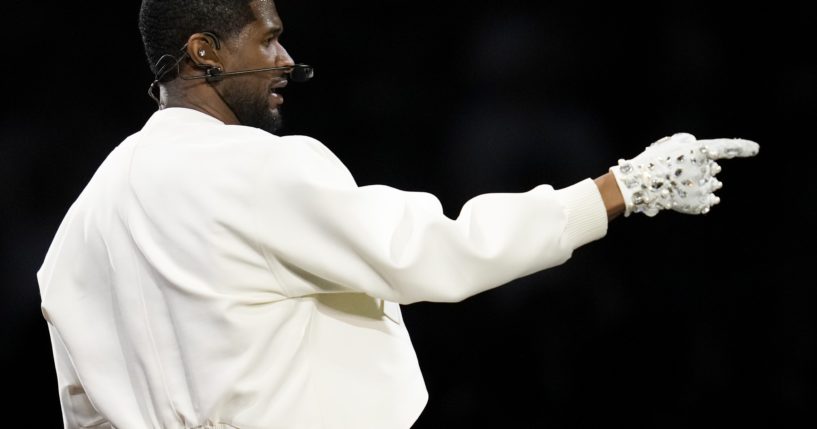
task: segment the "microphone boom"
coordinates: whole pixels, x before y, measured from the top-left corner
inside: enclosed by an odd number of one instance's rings
[[[308,81],[314,77],[314,67],[304,64],[296,64],[292,66],[274,67],[224,72],[219,68],[214,67],[207,69],[204,75],[190,76],[181,76],[183,80],[205,79],[209,82],[219,81],[225,77],[244,75],[264,72],[288,70],[285,74],[289,75],[289,79],[295,82],[304,82]]]

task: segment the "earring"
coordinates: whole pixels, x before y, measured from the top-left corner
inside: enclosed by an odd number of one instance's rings
[[[203,49],[202,49],[198,51],[198,53],[200,57],[204,57],[206,55],[206,51]]]

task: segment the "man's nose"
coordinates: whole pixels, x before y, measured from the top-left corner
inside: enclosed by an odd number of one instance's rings
[[[277,62],[276,66],[281,67],[286,67],[295,65],[294,61],[287,51],[281,44],[278,52]]]

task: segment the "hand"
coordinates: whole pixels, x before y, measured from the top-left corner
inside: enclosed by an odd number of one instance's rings
[[[745,157],[757,155],[760,146],[752,141],[740,139],[723,139],[697,140],[692,134],[679,133],[658,140],[644,150],[641,154],[630,160],[619,160],[618,165],[610,168],[619,186],[625,201],[625,217],[634,212],[654,216],[662,210],[670,209],[687,214],[707,214],[712,206],[721,202],[714,192],[723,186],[714,176],[722,170],[715,160],[724,158]]]

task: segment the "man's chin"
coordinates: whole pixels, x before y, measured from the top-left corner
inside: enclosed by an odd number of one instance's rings
[[[268,102],[268,97],[258,97],[251,93],[243,91],[239,88],[232,91],[225,91],[225,103],[231,108],[242,125],[258,128],[268,132],[274,134],[282,128],[283,124],[280,105],[273,108]]]
[[[243,125],[254,127],[275,135],[283,126],[282,116],[279,108],[272,109],[268,109],[261,110],[260,114],[255,115],[246,122],[242,122]]]
[[[279,108],[275,108],[268,110],[268,115],[266,115],[260,123],[255,126],[261,129],[272,134],[274,134],[278,131],[283,127],[283,120]]]

